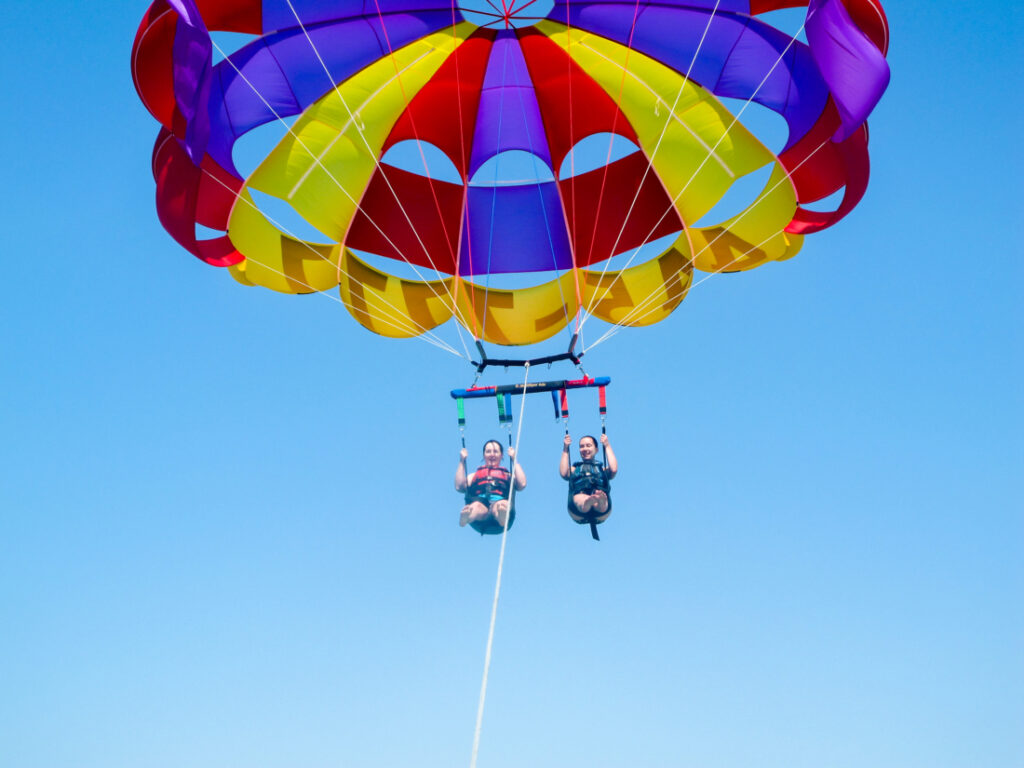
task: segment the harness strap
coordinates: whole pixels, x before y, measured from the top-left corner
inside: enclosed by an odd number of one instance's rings
[[[464,450],[466,446],[465,441],[465,431],[466,423],[464,403],[464,399],[460,396],[457,400],[457,405],[458,425],[460,433],[461,444]]]
[[[602,435],[606,435],[606,426],[605,422],[607,413],[606,394],[605,386],[599,387],[599,411],[602,424]],[[599,541],[599,537],[596,523],[591,519],[590,524],[591,534],[593,539]],[[607,467],[607,451],[602,441],[602,459],[603,467]],[[605,477],[605,483],[607,486],[607,478]],[[604,469],[602,469],[602,474],[604,473]]]

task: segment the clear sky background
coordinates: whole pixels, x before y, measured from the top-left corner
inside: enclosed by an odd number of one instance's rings
[[[544,395],[527,402],[520,456],[530,479],[508,545],[479,763],[482,767],[905,768],[1024,767],[1024,578],[1021,197],[1021,6],[912,0],[890,3],[892,85],[871,120],[872,180],[865,200],[844,222],[808,240],[797,259],[698,285],[672,318],[651,329],[620,334],[586,358],[588,373],[611,376],[609,432],[621,462],[613,513],[598,544],[568,519],[557,467],[562,432]],[[149,162],[157,127],[136,97],[129,74],[130,47],[145,1],[91,3],[7,1],[0,59],[5,120],[0,121],[4,274],[0,438],[0,766],[15,768],[226,768],[458,766],[468,764],[500,541],[459,528],[452,479],[459,447],[451,389],[472,383],[469,365],[417,341],[389,342],[365,332],[333,300],[248,290],[182,251],[158,225]],[[499,433],[492,401],[469,408],[471,447]],[[573,398],[573,434],[599,429],[594,392]]]

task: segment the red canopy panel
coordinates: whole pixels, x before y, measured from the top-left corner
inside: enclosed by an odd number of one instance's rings
[[[185,126],[176,113],[173,74],[174,40],[180,17],[165,0],[155,0],[147,11],[137,31],[132,52],[132,72],[136,89],[146,107],[163,126],[174,128],[177,135],[184,135]],[[262,33],[262,0],[198,0],[197,5],[207,29],[255,34]]]
[[[837,144],[830,139],[841,123],[836,108],[830,97],[823,113],[807,135],[779,156],[780,161],[789,174],[794,186],[798,203],[807,203],[822,199],[845,186],[844,198],[835,212],[819,212],[799,207],[785,231],[798,234],[809,234],[827,228],[847,215],[862,198],[866,190],[870,173],[870,164],[867,145],[867,127],[863,126],[844,141]]]
[[[262,14],[263,0],[196,0],[196,4],[208,30],[239,32],[258,35],[264,32],[262,22]]]
[[[145,106],[164,127],[171,127],[176,109],[174,90],[172,60],[173,46],[178,17],[165,0],[157,0],[149,8],[138,29],[132,51],[132,76],[137,91]]]
[[[403,261],[447,274],[455,274],[456,254],[465,186],[435,180],[390,166],[382,165],[374,172],[345,240],[346,246]]]
[[[477,30],[450,56],[431,79],[414,97],[393,128],[383,147],[384,153],[396,143],[406,140],[418,140],[435,145],[448,156],[465,179],[467,174],[480,93],[495,33],[489,30]]]
[[[166,129],[162,129],[154,146],[153,168],[156,185],[157,211],[161,223],[177,242],[203,261],[215,266],[228,266],[239,263],[244,257],[236,251],[227,236],[202,240],[196,239],[195,228],[197,221],[208,227],[225,230],[232,203],[241,187],[241,182],[205,156],[201,168],[194,165],[179,141]]]
[[[573,245],[576,266],[583,267],[603,260],[656,239],[681,231],[684,225],[653,169],[647,174],[637,193],[637,185],[648,169],[648,160],[642,152],[636,152],[608,165],[559,182],[565,209],[575,211],[575,217],[570,222],[570,238]]]
[[[535,90],[556,174],[563,159],[574,145],[587,136],[603,132],[616,133],[637,144],[638,138],[628,120],[608,94],[554,42],[534,28],[527,28],[517,32]]]

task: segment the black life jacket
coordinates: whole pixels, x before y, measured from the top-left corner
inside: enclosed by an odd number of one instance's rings
[[[576,462],[572,465],[572,469],[569,479],[569,490],[570,496],[580,493],[591,494],[598,490],[608,493],[611,489],[604,466],[601,462],[591,460]]]
[[[477,501],[488,505],[494,501],[494,496],[500,496],[507,499],[509,495],[510,485],[510,472],[505,466],[490,467],[483,465],[475,471],[470,479],[465,495],[465,500],[467,504]]]

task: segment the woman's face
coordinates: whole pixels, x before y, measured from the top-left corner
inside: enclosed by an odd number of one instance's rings
[[[484,445],[483,455],[486,466],[496,466],[501,463],[503,452],[501,445],[494,441],[490,441]]]
[[[585,461],[593,459],[596,453],[596,446],[592,438],[588,437],[583,437],[579,443],[579,450],[581,458]]]

